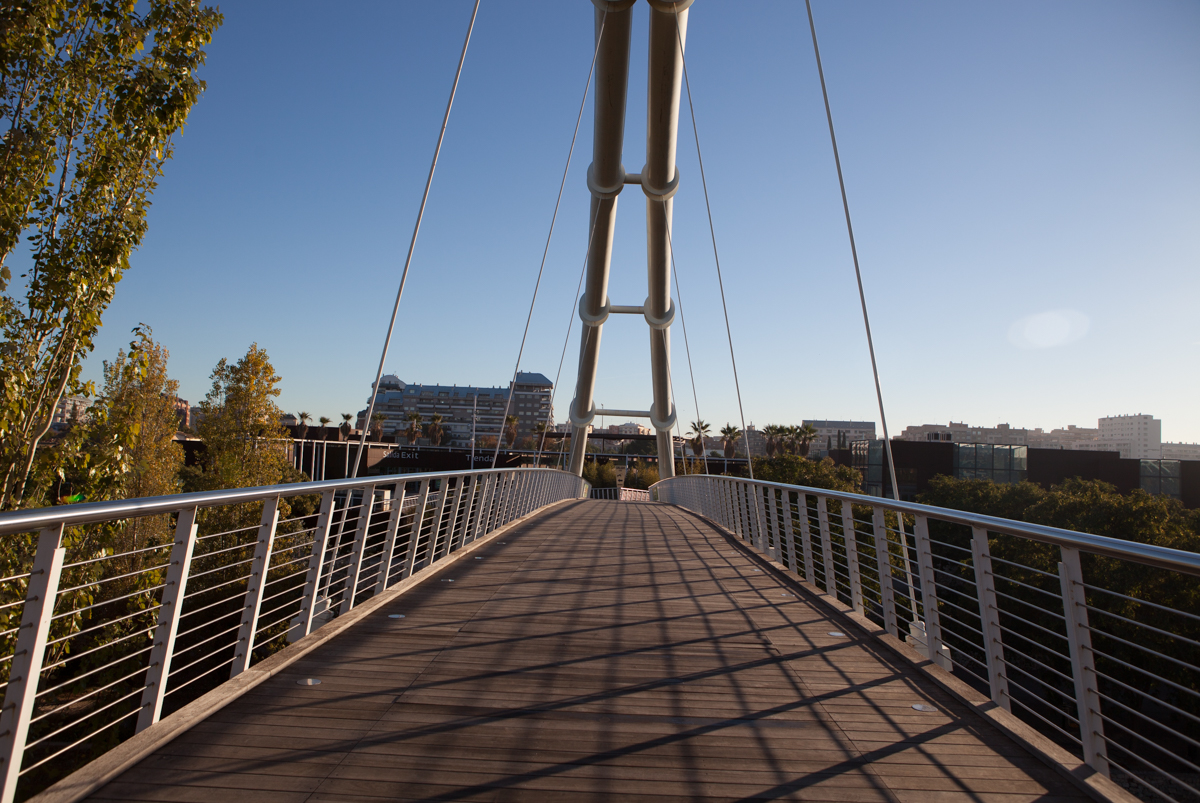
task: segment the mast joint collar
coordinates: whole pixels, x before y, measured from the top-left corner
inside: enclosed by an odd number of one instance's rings
[[[642,169],[641,178],[642,176],[641,185],[644,193],[651,200],[663,202],[673,197],[678,192],[680,174],[677,166],[675,167],[674,176],[667,186],[661,189],[651,186],[648,180],[649,175],[649,164]]]
[[[586,176],[587,184],[589,190],[593,196],[599,199],[611,199],[619,195],[625,184],[625,178],[626,174],[623,165],[618,166],[619,176],[615,184],[608,186],[602,186],[597,183],[594,177],[594,163],[589,165]]]
[[[586,433],[586,428],[591,425],[595,417],[596,411],[594,402],[591,404],[589,409],[584,416],[577,415],[576,408],[577,399],[573,400],[569,408],[569,419],[573,427],[584,430]]]
[[[665,419],[660,419],[657,413],[656,403],[652,403],[650,410],[650,420],[652,425],[656,430],[669,432],[674,426],[677,419],[677,413],[674,405],[672,402],[670,415]]]
[[[585,303],[588,297],[586,293],[580,298],[578,309],[580,319],[584,324],[595,327],[599,327],[605,323],[612,309],[611,300],[607,300],[601,310],[597,315],[591,315],[585,308]]]
[[[657,318],[651,315],[650,310],[650,298],[648,297],[643,307],[643,314],[646,321],[649,326],[654,329],[664,330],[669,328],[672,324],[676,308],[672,299],[668,299],[668,308],[665,313],[661,318]]]

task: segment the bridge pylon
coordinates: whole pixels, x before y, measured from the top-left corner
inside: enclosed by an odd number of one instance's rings
[[[594,0],[597,46],[594,115],[593,160],[587,171],[587,186],[592,195],[589,224],[590,235],[585,290],[578,307],[582,323],[579,366],[575,395],[570,407],[572,430],[570,471],[582,475],[588,430],[596,414],[594,394],[603,324],[614,313],[643,315],[649,330],[653,402],[647,412],[624,411],[648,418],[656,431],[660,479],[674,476],[674,453],[671,432],[677,417],[671,390],[670,365],[670,327],[676,314],[670,291],[672,199],[680,183],[676,163],[677,135],[688,13],[692,0],[649,0],[650,14],[646,162],[641,174],[627,174],[621,161],[626,112],[633,0]],[[613,306],[607,296],[618,195],[626,184],[640,185],[646,198],[648,295],[641,306]]]

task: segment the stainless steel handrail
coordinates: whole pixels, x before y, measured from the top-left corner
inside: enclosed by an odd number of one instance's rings
[[[258,501],[277,496],[287,497],[382,485],[467,474],[487,475],[507,471],[542,471],[554,469],[530,468],[504,468],[375,476],[200,492],[124,500],[83,503],[0,513],[0,535],[32,531],[62,524],[68,527],[127,518],[170,513],[193,507],[208,507]]]
[[[738,482],[763,488],[772,487],[859,504],[883,507],[888,510],[915,515],[935,517],[939,520],[971,527],[982,527],[991,532],[1006,534],[1136,562],[1200,577],[1200,554],[1186,551],[1053,527],[927,505],[859,494],[765,481],[738,478]]]

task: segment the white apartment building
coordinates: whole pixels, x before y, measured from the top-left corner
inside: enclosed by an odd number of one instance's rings
[[[1162,459],[1161,438],[1161,421],[1150,415],[1136,414],[1106,417],[1099,419],[1099,442],[1110,450],[1120,452],[1122,458],[1145,459]]]
[[[81,423],[89,420],[88,410],[91,404],[88,398],[65,395],[57,402],[52,418],[52,430],[57,431],[65,429],[70,425],[77,422]]]
[[[1161,445],[1163,460],[1193,460],[1200,461],[1200,444],[1166,442]]]

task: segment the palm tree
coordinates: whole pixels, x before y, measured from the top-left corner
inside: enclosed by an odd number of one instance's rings
[[[311,419],[310,413],[306,412],[299,412],[296,416],[299,423],[298,432],[298,436],[300,440],[304,440],[307,434],[308,428],[308,423]]]
[[[352,429],[351,422],[352,418],[352,414],[342,414],[343,423],[338,427],[343,438],[348,440]]]
[[[735,457],[737,441],[741,438],[743,434],[739,427],[726,423],[728,424],[720,430],[723,441],[724,454],[727,459]]]
[[[372,415],[371,424],[371,434],[378,440],[382,438],[383,430],[383,424],[386,418],[381,412],[376,412]]]
[[[817,436],[817,430],[811,423],[806,423],[801,426],[796,428],[796,438],[800,446],[800,456],[808,456],[810,446]]]
[[[407,413],[406,418],[409,422],[404,432],[409,444],[412,445],[422,436],[422,416],[418,411],[412,410]]]
[[[322,439],[326,439],[325,429],[332,421],[329,417],[325,416],[321,416],[318,420],[322,428]]]
[[[710,425],[702,419],[698,419],[690,424],[691,429],[688,433],[693,452],[698,457],[702,456],[704,451],[704,438],[710,430]]]
[[[762,431],[764,439],[766,454],[767,458],[773,458],[780,448],[786,430],[780,425],[766,425]]]
[[[504,437],[508,444],[511,449],[517,437],[518,431],[518,419],[516,415],[508,415],[505,420]]]
[[[426,433],[432,446],[439,446],[445,430],[442,426],[443,416],[438,413],[433,413]]]

